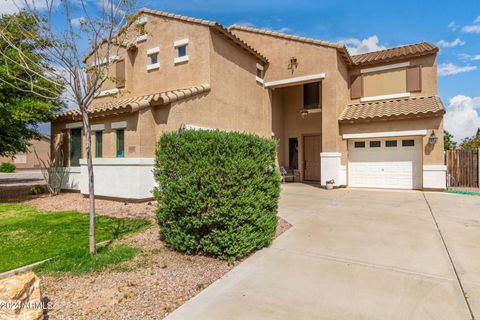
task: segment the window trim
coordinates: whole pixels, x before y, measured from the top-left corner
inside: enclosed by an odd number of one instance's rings
[[[265,77],[264,70],[264,66],[258,63],[256,63],[256,76],[255,74],[256,81],[262,84],[264,84],[264,75]],[[258,71],[260,71],[261,77],[258,76]]]
[[[183,46],[187,46],[189,43],[189,39],[187,38],[183,38],[185,39],[178,40],[174,42],[174,48],[177,48]]]
[[[83,136],[82,138],[83,129],[81,128],[72,128],[70,129],[69,130],[69,150],[68,163],[69,167],[80,167],[80,161],[82,158],[82,144]],[[78,164],[72,165],[72,155],[73,143],[72,139],[73,139],[72,135],[72,131],[78,131],[80,132],[79,147],[80,151],[79,155]]]
[[[189,61],[189,56],[187,55],[183,56],[174,58],[174,64],[178,64],[180,63]]]
[[[360,98],[360,102],[367,102],[381,100],[393,99],[410,97],[412,93],[408,92],[403,92],[405,93],[387,94],[389,95],[372,96],[364,97]]]
[[[381,141],[379,140],[370,140],[369,143],[369,148],[381,148]],[[378,143],[378,146],[372,146],[372,143]]]

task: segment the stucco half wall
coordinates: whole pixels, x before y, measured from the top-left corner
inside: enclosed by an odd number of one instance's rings
[[[95,182],[95,196],[137,200],[147,200],[153,198],[153,190],[156,184],[153,176],[154,158],[101,158],[93,160]],[[69,168],[64,185],[64,189],[78,190],[83,194],[88,194],[88,167],[85,159],[80,160],[80,168]]]

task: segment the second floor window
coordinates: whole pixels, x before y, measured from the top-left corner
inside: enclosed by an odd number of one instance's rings
[[[187,55],[187,47],[188,46],[185,45],[177,47],[178,55],[178,57],[183,57]]]
[[[158,62],[158,53],[154,53],[156,54],[151,54],[150,57],[150,64],[157,64]]]
[[[321,86],[320,82],[315,82],[313,83],[304,84],[303,86],[304,92],[303,98],[304,96],[304,109],[317,109],[321,107],[320,102],[320,90]]]

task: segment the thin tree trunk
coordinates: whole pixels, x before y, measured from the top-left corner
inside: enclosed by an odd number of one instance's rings
[[[89,194],[89,249],[90,255],[96,255],[95,229],[95,209],[94,186],[94,177],[92,157],[91,150],[91,133],[88,116],[88,113],[85,109],[85,112],[82,112],[82,117],[83,123],[85,130],[86,144],[86,148],[87,166],[88,172]]]

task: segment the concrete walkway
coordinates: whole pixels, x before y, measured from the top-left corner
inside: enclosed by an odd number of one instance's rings
[[[409,191],[389,191],[348,189],[327,191],[303,184],[287,184],[283,187],[279,213],[294,226],[269,247],[258,252],[174,312],[166,319],[362,319],[432,319],[437,320],[472,319],[472,313],[480,318],[480,197]]]

